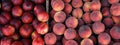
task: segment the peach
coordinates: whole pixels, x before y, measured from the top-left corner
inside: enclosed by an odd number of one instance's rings
[[[72,28],[69,28],[65,30],[64,35],[65,39],[69,39],[67,40],[74,39],[75,38],[77,33],[76,34],[76,30]]]
[[[48,24],[44,23],[40,23],[35,27],[37,28],[35,28],[38,33],[42,35],[46,34],[48,32],[48,28],[49,30]]]
[[[53,32],[57,35],[61,35],[65,33],[64,32],[66,28],[64,24],[60,23],[55,23],[57,24],[54,24],[53,28]]]
[[[61,11],[57,12],[56,12],[54,16],[54,20],[57,22],[64,22],[66,18],[66,16],[65,12]]]
[[[108,27],[112,27],[114,23],[112,19],[113,18],[106,17],[108,18],[104,18],[103,23]]]
[[[4,24],[3,25],[8,23],[8,20],[2,15],[0,15],[0,24]]]
[[[22,37],[26,38],[30,37],[31,34],[33,30],[32,26],[28,24],[25,24],[21,26],[20,29],[19,33],[20,33]]]
[[[102,44],[106,45],[110,43],[111,39],[110,35],[107,33],[102,33],[98,35],[98,41],[101,45]]]
[[[45,44],[42,38],[40,37],[38,37],[34,39],[33,38],[32,45],[44,45]]]
[[[45,43],[51,45],[56,43],[57,39],[56,35],[53,33],[47,33],[44,37]]]
[[[100,10],[101,6],[100,0],[92,0],[90,7],[91,10]]]
[[[20,35],[17,33],[16,33],[11,36],[9,37],[14,40],[19,40],[20,39]]]
[[[12,14],[14,17],[18,17],[22,16],[23,11],[21,7],[19,6],[14,6],[12,9]]]
[[[11,11],[12,5],[12,3],[7,1],[3,1],[5,2],[2,2],[1,9],[2,7],[2,10],[7,12]]]
[[[72,6],[68,3],[66,3],[65,6],[64,11],[66,14],[70,14],[72,11]]]
[[[2,12],[1,15],[3,15],[9,22],[12,18],[11,16],[10,13],[6,12]]]
[[[110,7],[110,11],[113,16],[120,16],[120,3],[116,3],[118,4],[114,4]]]
[[[97,21],[101,21],[102,19],[102,13],[99,11],[93,11],[90,15],[90,19],[95,22]]]
[[[30,1],[25,1],[22,6],[25,11],[31,11],[33,8],[33,3]]]
[[[107,1],[111,4],[114,4],[119,3],[120,0],[109,0]]]
[[[88,12],[84,13],[84,15],[82,17],[82,18],[86,24],[90,24],[92,21],[90,18],[90,12]]]
[[[92,26],[93,31],[95,34],[99,34],[103,32],[104,32],[105,28],[105,25],[101,22],[95,22]]]
[[[77,18],[70,16],[72,17],[67,18],[65,22],[66,26],[70,28],[76,28],[78,24],[78,19],[75,19]]]
[[[120,34],[120,30],[119,26],[113,26],[110,30],[110,34],[113,39],[120,39],[120,35],[118,34]]]
[[[78,45],[78,43],[74,40],[69,40],[64,44],[67,45]]]
[[[5,37],[0,40],[0,45],[11,45],[12,41],[12,39]]]
[[[34,19],[32,23],[32,25],[35,29],[37,26],[40,22],[36,19]]]
[[[65,38],[64,36],[62,39],[62,44],[65,45],[65,43],[69,40],[65,39]]]
[[[92,40],[87,38],[88,39],[83,39],[80,44],[83,45],[94,45]]]
[[[94,45],[98,44],[97,43],[97,39],[96,36],[92,35],[91,34],[90,38],[94,43]]]
[[[82,7],[83,3],[82,0],[72,0],[72,2],[71,3],[74,8],[77,8]]]
[[[80,18],[82,17],[83,13],[82,9],[78,8],[77,8],[73,10],[72,13],[73,16],[79,19]]]
[[[31,38],[34,39],[38,37],[41,37],[41,35],[39,35],[37,31],[33,31],[31,35]]]
[[[33,20],[33,15],[29,12],[25,12],[24,14],[23,12],[22,18],[22,22],[25,23],[31,23]]]
[[[11,25],[6,25],[2,27],[2,33],[6,36],[10,36],[14,34],[15,32],[15,27],[14,27]]]
[[[85,25],[83,25],[79,28],[78,33],[81,38],[87,38],[91,36],[92,32],[92,31],[89,26]]]
[[[30,45],[31,43],[29,39],[23,39],[21,40],[23,44],[24,45]]]
[[[83,8],[84,12],[89,12],[90,11],[91,3],[92,2],[85,2],[85,5],[84,3]]]
[[[40,12],[42,13],[38,13],[37,16],[38,21],[45,22],[47,22],[49,19],[49,14],[46,12]]]
[[[46,1],[44,0],[35,0],[33,1],[37,4],[42,4]]]
[[[63,1],[61,0],[55,0],[51,2],[51,7],[52,5],[53,10],[58,11],[59,11],[63,10],[65,6],[63,5],[65,5]]]
[[[50,15],[53,19],[54,17],[54,16],[57,11],[52,10],[50,11]]]

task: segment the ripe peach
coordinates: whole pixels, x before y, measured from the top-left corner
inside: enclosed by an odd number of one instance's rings
[[[112,19],[113,18],[106,17],[108,18],[104,18],[103,23],[108,27],[112,27],[114,23]]]
[[[72,11],[72,6],[68,3],[66,3],[65,6],[64,11],[66,14],[70,14]]]
[[[2,10],[7,12],[11,11],[12,5],[12,3],[7,1],[3,1],[5,2],[2,2],[2,6],[1,4]]]
[[[77,8],[82,7],[83,3],[82,0],[72,0],[72,2],[71,3],[74,8]]]
[[[120,35],[118,34],[120,34],[120,30],[119,26],[113,26],[110,30],[110,34],[113,39],[120,39]]]
[[[1,15],[2,15],[9,21],[12,19],[10,13],[6,12],[2,12]]]
[[[120,0],[109,0],[107,1],[111,4],[114,4],[119,3]]]
[[[48,28],[49,28],[47,24],[45,23],[39,23],[36,28],[36,31],[40,34],[42,35],[47,33],[48,32]]]
[[[47,33],[44,37],[45,43],[51,45],[56,43],[57,39],[56,35],[53,33]]]
[[[90,19],[93,21],[101,21],[102,19],[102,13],[99,11],[93,11],[90,15]]]
[[[23,45],[24,44],[20,41],[15,41],[10,45],[17,45],[15,44],[19,45]]]
[[[40,22],[36,19],[34,19],[32,23],[32,24],[35,29]]]
[[[27,38],[30,36],[33,30],[32,26],[28,24],[25,24],[21,26],[20,29],[19,33],[20,33],[22,37]]]
[[[67,18],[65,22],[66,26],[70,28],[76,28],[78,24],[78,20],[74,17],[70,16],[72,17]]]
[[[56,12],[54,16],[54,20],[57,22],[64,22],[66,18],[66,14],[62,11],[58,11],[60,12]]]
[[[75,38],[77,33],[76,34],[76,30],[72,28],[69,28],[65,30],[64,35],[65,39],[69,39],[67,40],[74,39]]]
[[[40,37],[38,37],[34,39],[33,38],[32,45],[44,45],[44,42],[42,38]]]
[[[23,1],[24,0],[11,0],[11,2],[15,5],[21,5]]]
[[[0,15],[0,24],[4,24],[3,25],[8,23],[7,17],[6,19],[3,15]]]
[[[30,45],[31,43],[29,39],[23,39],[21,40],[23,44],[24,45]]]
[[[103,32],[104,32],[105,28],[105,25],[101,22],[95,22],[92,26],[93,31],[95,34],[99,34]]]
[[[77,8],[73,10],[72,13],[73,16],[79,19],[80,18],[82,17],[83,13],[82,9],[78,8]]]
[[[92,0],[90,7],[91,10],[100,10],[101,6],[101,4],[99,0]]]
[[[64,32],[66,28],[64,24],[60,23],[55,23],[57,24],[54,24],[53,28],[53,32],[57,35],[61,35],[65,33]]]
[[[92,40],[90,39],[83,39],[80,44],[83,45],[94,45]]]
[[[91,13],[87,12],[83,14],[85,15],[82,16],[82,18],[86,24],[90,24],[92,21],[90,18],[90,14]]]
[[[29,1],[25,1],[22,6],[25,11],[29,11],[33,9],[33,3]]]
[[[63,1],[61,0],[55,0],[51,2],[51,7],[52,5],[53,10],[58,11],[59,11],[63,10],[65,6],[63,5],[65,5]]]
[[[2,33],[6,36],[10,36],[14,34],[15,30],[15,28],[11,25],[6,25],[2,27]]]
[[[89,26],[85,25],[83,25],[79,28],[78,33],[81,38],[87,38],[91,36],[92,32],[92,31]]]
[[[12,41],[12,39],[5,37],[0,40],[0,45],[11,45]]]
[[[24,14],[23,12],[22,18],[22,22],[25,23],[31,23],[33,20],[33,15],[29,12],[25,12]]]
[[[91,3],[92,2],[85,2],[85,5],[84,3],[83,8],[84,12],[89,12],[90,11]]]
[[[98,35],[98,41],[100,44],[104,44],[105,45],[110,43],[111,39],[110,35],[107,33],[102,33]]]
[[[74,40],[69,40],[64,44],[67,45],[78,45],[78,43]]]
[[[46,12],[40,12],[42,13],[38,13],[37,16],[38,21],[45,22],[47,22],[49,19],[49,14]]]
[[[12,14],[14,17],[18,17],[22,16],[22,14],[23,12],[21,7],[19,6],[14,6],[12,9]]]
[[[110,7],[110,11],[113,16],[120,16],[120,3],[116,3],[118,4],[114,4]]]

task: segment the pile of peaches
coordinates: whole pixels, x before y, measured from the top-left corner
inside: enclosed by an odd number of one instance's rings
[[[1,11],[0,16],[0,45],[120,45],[120,0],[2,0],[2,2],[0,6]]]

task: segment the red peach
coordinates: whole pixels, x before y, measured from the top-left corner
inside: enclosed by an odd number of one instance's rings
[[[21,5],[23,1],[24,0],[11,0],[11,2],[15,5]]]
[[[20,41],[15,41],[10,45],[17,45],[15,44],[19,45],[23,45],[24,44]]]
[[[11,25],[6,25],[2,27],[2,33],[6,36],[10,36],[14,34],[15,30],[15,28]]]
[[[61,0],[55,0],[51,2],[51,7],[52,5],[53,10],[58,11],[59,11],[63,10],[65,6],[63,5],[65,5],[63,1]]]
[[[0,15],[0,24],[7,24],[8,22],[8,20],[2,15]]]
[[[116,3],[118,4],[114,4],[110,7],[110,11],[113,16],[120,16],[120,3]]]
[[[56,35],[60,35],[64,34],[64,32],[66,28],[64,24],[60,23],[56,23],[53,27],[53,31]]]
[[[44,37],[45,43],[51,45],[56,43],[57,39],[56,35],[53,33],[47,33]]]
[[[92,32],[92,31],[89,26],[85,25],[83,25],[79,28],[78,33],[81,38],[87,38],[91,36]]]
[[[120,0],[109,0],[107,1],[111,4],[114,4],[119,3]]]
[[[108,18],[104,18],[103,23],[108,27],[112,27],[114,23],[112,19],[113,18],[106,17]]]
[[[27,38],[30,36],[33,30],[32,26],[28,24],[25,24],[21,26],[20,29],[19,33],[20,33],[22,37]]]
[[[19,6],[14,6],[12,9],[12,14],[14,17],[18,17],[22,16],[22,14],[23,12],[21,7]]]
[[[85,15],[82,16],[82,18],[86,24],[90,24],[92,21],[90,18],[90,14],[91,13],[87,12],[83,14]]]
[[[67,45],[78,45],[78,43],[74,40],[69,40],[64,44]]]
[[[33,20],[33,15],[29,12],[25,12],[24,14],[23,12],[22,18],[22,22],[25,23],[31,23]]]
[[[42,36],[37,33],[39,32],[34,31],[33,33],[32,31],[31,38],[34,39],[38,37],[40,37]]]
[[[82,0],[72,0],[72,2],[71,3],[74,8],[77,8],[82,7],[83,3]]]
[[[10,13],[6,12],[2,12],[1,15],[3,15],[9,22],[11,20],[11,16]]]
[[[90,11],[91,3],[92,2],[85,2],[84,6],[83,4],[83,9],[85,12],[89,12]]]
[[[90,7],[91,10],[100,10],[101,6],[100,0],[92,0]]]
[[[4,37],[4,38],[1,39],[0,44],[1,45],[11,45],[12,41],[12,39]]]
[[[10,22],[11,26],[12,25],[17,29],[20,27],[22,22],[18,19],[12,19]]]
[[[30,45],[31,43],[29,39],[22,39],[22,41],[23,45]]]
[[[33,1],[37,4],[42,4],[46,1],[44,0],[35,0]]]
[[[72,1],[70,0],[62,0],[66,3],[70,3]]]
[[[12,6],[11,2],[6,1],[1,3],[3,4],[1,5],[2,9],[2,10],[7,12],[11,11]]]
[[[30,1],[25,1],[22,6],[25,11],[29,11],[33,9],[33,3]]]
[[[72,11],[72,6],[68,3],[66,4],[65,5],[64,11],[66,14],[70,14]]]
[[[78,24],[78,20],[74,17],[70,16],[72,17],[67,18],[65,22],[66,26],[70,28],[76,28]]]
[[[104,17],[111,17],[110,11],[108,7],[104,7],[102,10],[102,13]]]
[[[54,16],[54,20],[57,22],[64,22],[66,18],[66,14],[62,11],[58,11],[60,12],[56,12]]]
[[[36,16],[38,13],[46,11],[45,10],[45,8],[41,5],[35,5],[34,8],[34,12]]]
[[[51,10],[50,13],[51,17],[54,18],[54,16],[57,11]]]
[[[49,14],[46,12],[40,12],[42,13],[38,13],[37,16],[38,21],[45,22],[47,22],[49,19]]]
[[[79,19],[80,18],[82,17],[83,13],[82,9],[78,8],[77,8],[73,10],[72,13],[73,16]]]
[[[90,15],[90,19],[93,21],[101,21],[102,19],[102,13],[99,11],[93,11]]]
[[[32,45],[44,45],[44,42],[42,38],[40,37],[38,37],[34,39],[33,38]]]
[[[36,28],[36,31],[40,34],[42,35],[47,33],[48,32],[48,28],[49,28],[47,24],[45,23],[39,23]]]
[[[119,26],[113,26],[110,30],[110,34],[113,39],[120,39],[120,35],[118,34],[120,34],[120,30]]]
[[[105,25],[101,22],[95,22],[92,26],[93,31],[95,34],[99,34],[103,32],[104,32],[105,28]]]
[[[64,33],[64,37],[69,40],[72,39],[74,39],[75,38],[77,33],[75,32],[77,31],[72,28],[67,28],[69,29],[66,29]]]
[[[112,18],[115,24],[119,24],[120,22],[120,16],[112,16]]]
[[[90,39],[84,39],[81,41],[81,45],[94,45],[92,40]]]

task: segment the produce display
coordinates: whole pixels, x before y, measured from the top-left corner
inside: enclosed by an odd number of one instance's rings
[[[0,18],[0,45],[120,45],[120,0],[2,0],[0,4],[0,11],[1,9]]]

